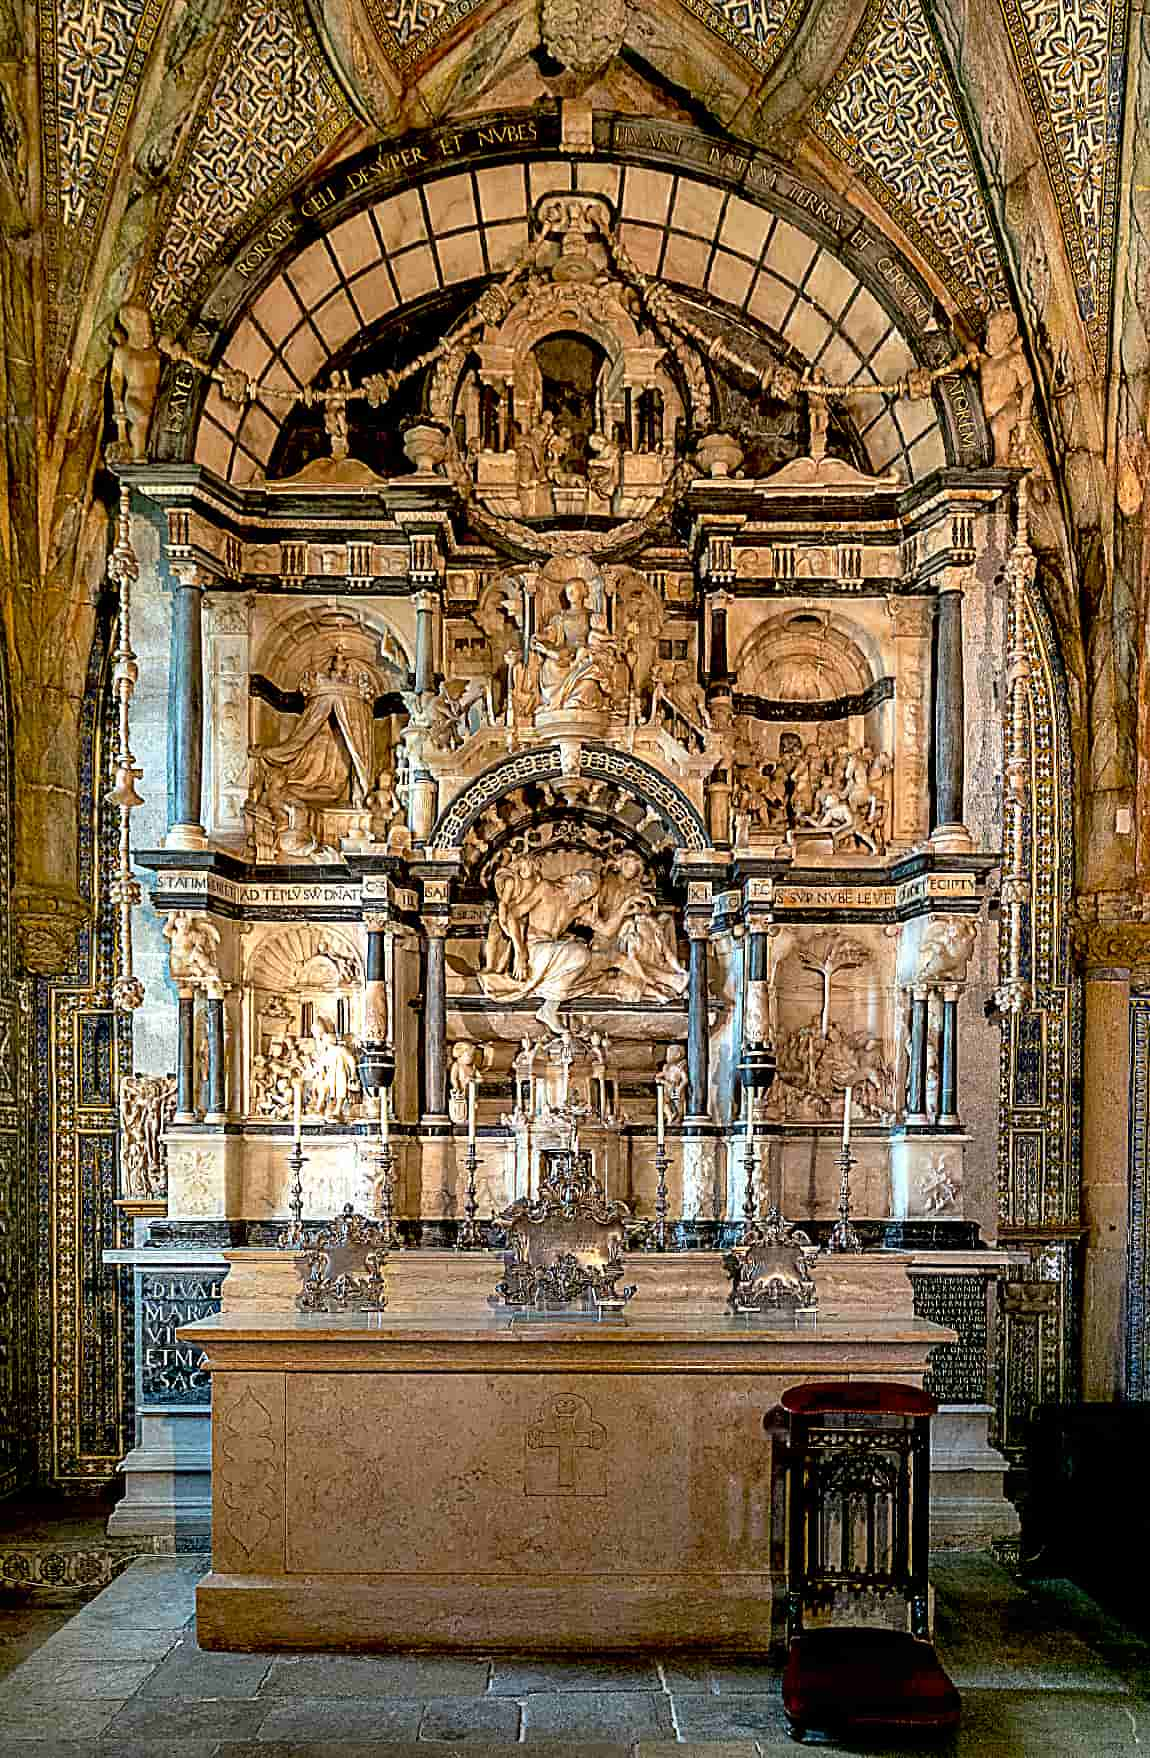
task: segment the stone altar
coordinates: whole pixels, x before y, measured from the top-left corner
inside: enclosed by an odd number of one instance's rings
[[[955,1333],[912,1317],[831,1317],[779,1327],[714,1311],[633,1313],[624,1321],[540,1321],[472,1308],[452,1313],[222,1314],[185,1328],[180,1337],[204,1348],[213,1377],[213,1568],[197,1588],[197,1636],[211,1649],[356,1648],[519,1649],[529,1631],[533,1649],[623,1651],[655,1646],[761,1651],[770,1641],[779,1507],[766,1417],[787,1385],[819,1378],[880,1377],[919,1385],[932,1348]]]

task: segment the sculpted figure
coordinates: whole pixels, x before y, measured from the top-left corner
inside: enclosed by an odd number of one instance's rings
[[[916,981],[921,984],[964,981],[977,936],[977,922],[970,917],[939,917],[931,920],[924,933],[919,951]]]
[[[159,382],[161,359],[155,344],[150,314],[144,304],[126,303],[119,310],[116,337],[111,363],[110,382],[113,410],[117,431],[116,456],[118,461],[142,461],[146,459],[148,434]]]
[[[559,608],[531,645],[542,658],[539,674],[539,684],[544,706],[548,709],[600,709],[605,706],[606,694],[610,686],[609,669],[594,644],[593,620],[588,607],[588,586],[577,575],[564,585]]]
[[[478,1083],[491,1058],[490,1046],[484,1046],[460,1039],[452,1045],[452,1059],[449,1074],[449,1113],[454,1123],[461,1124],[467,1122],[468,1110],[468,1090],[473,1080]]]
[[[652,667],[653,684],[649,724],[655,723],[661,707],[665,707],[673,720],[680,721],[704,743],[713,725],[704,690],[685,662],[657,661]]]
[[[617,993],[625,1000],[653,999],[671,1000],[680,998],[688,986],[689,973],[681,963],[656,910],[655,896],[645,885],[642,859],[632,853],[623,853],[610,864],[595,945],[601,950],[610,951],[612,939],[617,956],[618,984]]]
[[[669,1118],[679,1121],[685,1114],[689,1084],[689,1079],[684,1046],[674,1043],[668,1046],[664,1062],[657,1077],[664,1090]]]
[[[156,1076],[129,1074],[121,1077],[119,1087],[120,1134],[119,1141],[121,1195],[140,1200],[155,1200],[166,1195],[166,1164],[162,1136],[175,1115],[177,1100],[177,1083],[173,1075]]]
[[[338,1039],[333,1023],[318,1015],[312,1025],[313,1059],[311,1074],[310,1108],[330,1121],[343,1122],[357,1080],[356,1061],[353,1052]]]
[[[979,371],[984,409],[993,440],[995,465],[1010,465],[1016,462],[1015,449],[1024,438],[1030,418],[1033,385],[1013,310],[1004,308],[991,313],[987,323],[985,352],[981,359]]]
[[[610,501],[619,483],[621,468],[621,453],[617,443],[604,434],[592,433],[589,438],[588,482],[593,491],[605,501]]]
[[[173,911],[167,916],[162,935],[169,941],[169,968],[173,982],[179,987],[196,988],[219,982],[217,955],[221,937],[218,928],[205,916],[195,915],[187,911]]]
[[[274,813],[291,800],[307,805],[365,804],[373,789],[373,704],[375,692],[371,674],[348,659],[341,642],[321,667],[303,672],[299,686],[307,704],[292,734],[281,743],[252,750],[254,801],[264,801]]]

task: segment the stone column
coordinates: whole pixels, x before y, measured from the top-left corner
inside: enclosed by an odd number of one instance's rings
[[[930,643],[936,602],[931,597],[890,597],[886,604],[894,635],[895,698],[892,705],[893,811],[890,839],[902,843],[916,843],[926,838],[930,828],[928,759],[930,739],[930,720],[927,700],[931,662]]]
[[[197,1119],[195,1092],[195,993],[189,989],[181,989],[178,993],[177,1090],[177,1109],[173,1119],[176,1124],[194,1123]]]
[[[708,970],[709,926],[705,923],[688,915],[686,924],[690,949],[689,976],[688,1063],[689,1086],[688,1114],[691,1119],[705,1119],[709,1117],[708,1101],[709,1083],[709,1003]]]
[[[958,1007],[960,988],[958,984],[946,984],[941,987],[942,1017],[939,1086],[939,1103],[938,1126],[945,1128],[960,1128],[960,1119],[958,1113]]]
[[[447,1119],[446,967],[447,919],[440,917],[425,917],[426,947],[426,972],[423,1021],[423,1043],[425,1078],[425,1122],[445,1123]]]
[[[376,911],[363,916],[367,932],[367,952],[365,970],[365,1015],[364,1038],[372,1043],[384,1043],[390,1041],[390,1025],[387,986],[387,916]]]
[[[208,1049],[208,1101],[204,1122],[219,1123],[224,1121],[226,1116],[226,1080],[224,1042],[224,999],[222,990],[209,990],[206,999],[206,1025]]]
[[[729,683],[729,666],[727,632],[727,621],[728,601],[725,594],[718,594],[712,601],[711,607],[709,681],[713,685]]]
[[[173,595],[173,663],[171,677],[171,770],[173,779],[172,818],[164,844],[167,848],[198,849],[207,845],[202,819],[203,719],[202,576],[198,568],[180,569]]]
[[[926,1104],[926,1080],[928,1041],[928,1008],[929,992],[927,988],[917,986],[910,989],[911,1005],[911,1021],[908,1051],[906,1124],[927,1125]]]
[[[1125,1393],[1124,1358],[1135,1339],[1127,1336],[1128,1242],[1131,1191],[1130,1080],[1130,967],[1117,962],[1125,948],[1103,943],[1096,955],[1115,958],[1114,964],[1095,963],[1088,954],[1085,968],[1082,1123],[1082,1219],[1086,1232],[1083,1293],[1082,1396],[1089,1401],[1113,1402]]]
[[[963,852],[971,847],[971,838],[963,822],[964,788],[965,708],[963,659],[962,574],[958,571],[949,571],[942,576],[939,591],[936,630],[934,700],[935,808],[931,839],[936,847]]]
[[[433,645],[435,598],[431,592],[417,592],[413,599],[416,611],[415,673],[414,688],[419,695],[434,690],[434,649]]]

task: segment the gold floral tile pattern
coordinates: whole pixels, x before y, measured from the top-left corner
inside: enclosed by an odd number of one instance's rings
[[[312,165],[323,148],[351,119],[317,43],[289,0],[254,0],[241,8],[210,99],[173,186],[178,191],[153,271],[151,298],[155,312],[168,313],[194,281],[197,274],[241,224],[248,224]]]
[[[961,307],[972,315],[1003,302],[1005,289],[995,242],[956,105],[919,0],[872,0],[839,74],[811,112],[813,125],[825,143],[859,175],[931,263]]]

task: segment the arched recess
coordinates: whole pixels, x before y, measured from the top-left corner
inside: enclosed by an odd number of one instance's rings
[[[898,379],[914,366],[937,366],[962,350],[932,289],[880,231],[827,187],[799,182],[792,170],[764,155],[716,155],[713,141],[691,129],[670,129],[687,169],[666,169],[671,147],[648,154],[634,146],[575,160],[543,140],[529,159],[473,154],[464,169],[444,161],[442,135],[412,135],[387,152],[385,175],[378,148],[285,203],[259,242],[221,273],[182,332],[198,349],[259,385],[295,393],[318,381],[355,338],[454,289],[481,285],[513,265],[527,242],[529,215],[542,195],[572,188],[605,196],[618,218],[621,236],[637,268],[777,338],[835,382],[862,389]],[[870,466],[878,472],[896,464],[911,482],[948,462],[977,466],[988,461],[987,436],[974,383],[958,377],[941,381],[930,400],[847,395]],[[285,406],[258,401],[242,409],[178,368],[166,372],[157,428],[163,458],[194,459],[239,486],[261,474],[275,447]],[[620,142],[630,139],[621,119],[609,119]]]
[[[442,813],[428,842],[429,849],[444,850],[460,848],[469,829],[487,808],[526,784],[556,782],[575,776],[609,784],[636,800],[645,810],[659,820],[675,849],[698,851],[712,847],[703,820],[690,800],[653,766],[632,755],[594,740],[563,748],[559,744],[529,749],[503,758],[476,777]]]
[[[735,662],[743,692],[779,701],[823,701],[862,694],[878,676],[873,659],[860,644],[860,631],[843,629],[834,615],[822,609],[789,610],[764,621],[744,645]]]

